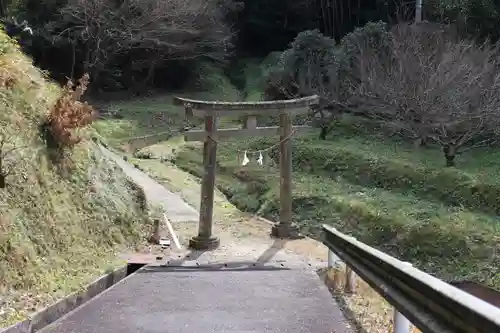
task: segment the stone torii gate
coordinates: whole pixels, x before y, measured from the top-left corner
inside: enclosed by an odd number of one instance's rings
[[[292,115],[306,113],[310,107],[319,103],[319,97],[315,95],[298,99],[255,102],[236,102],[202,101],[178,97],[174,97],[174,105],[184,105],[186,117],[192,117],[204,120],[204,130],[192,130],[185,132],[185,141],[204,141],[203,155],[204,173],[202,179],[199,227],[198,234],[190,240],[190,247],[199,250],[209,250],[217,248],[220,244],[218,237],[212,235],[214,195],[215,185],[217,142],[237,138],[259,137],[280,135],[280,220],[272,228],[271,235],[280,238],[300,238],[298,227],[292,222],[292,155],[291,138],[294,133],[311,128],[307,126],[292,126]],[[219,118],[223,116],[242,116],[244,124],[242,128],[219,129]],[[270,114],[278,114],[280,119],[280,126],[262,127],[257,126],[257,115],[268,115]]]

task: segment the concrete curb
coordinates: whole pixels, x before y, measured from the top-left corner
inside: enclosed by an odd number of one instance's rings
[[[89,285],[82,291],[76,292],[45,308],[35,313],[25,320],[4,329],[0,329],[0,333],[34,333],[44,328],[66,314],[80,306],[104,291],[120,281],[127,276],[127,266],[124,266],[117,269],[112,272],[102,276]]]

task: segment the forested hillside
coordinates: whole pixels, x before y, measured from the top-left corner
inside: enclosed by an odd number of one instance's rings
[[[19,1],[3,0],[1,5],[8,32],[20,36],[26,52],[34,58],[36,65],[50,71],[53,77],[64,83],[67,77],[81,77],[84,71],[90,74],[93,84],[93,89],[110,91],[133,89],[143,93],[148,87],[167,88],[183,88],[194,68],[193,63],[207,60],[225,66],[239,58],[264,57],[270,52],[284,50],[297,34],[305,30],[318,29],[326,36],[334,38],[338,41],[349,32],[370,22],[383,21],[392,25],[398,22],[414,21],[415,1],[389,0],[298,0],[256,1],[214,0],[208,1],[190,0],[186,1],[170,0],[165,2],[130,0],[126,1],[82,0],[23,0]],[[424,19],[434,22],[454,24],[461,34],[496,40],[499,30],[498,10],[500,5],[496,0],[477,1],[467,0],[424,0]],[[24,19],[33,32],[33,36],[22,29]]]

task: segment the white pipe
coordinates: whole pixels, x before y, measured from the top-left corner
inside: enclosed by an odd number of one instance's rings
[[[410,333],[411,327],[411,322],[399,312],[394,308],[393,327],[393,333]]]
[[[169,232],[172,238],[177,249],[181,250],[182,248],[182,247],[178,239],[170,222],[165,213],[163,216]]]
[[[328,268],[336,268],[341,262],[340,258],[331,250],[329,248],[328,253]]]
[[[393,333],[410,333],[412,324],[411,323],[411,322],[398,311],[394,307],[393,320]],[[404,264],[412,268],[412,264],[408,262],[404,262]]]

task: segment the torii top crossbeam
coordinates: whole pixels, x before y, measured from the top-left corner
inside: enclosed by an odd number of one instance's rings
[[[174,105],[185,105],[187,116],[193,116],[197,118],[201,118],[207,115],[219,116],[242,115],[252,115],[265,114],[270,112],[283,112],[291,114],[304,112],[304,110],[319,103],[319,96],[315,95],[301,98],[285,100],[250,102],[237,102],[215,101],[204,101],[178,97],[174,97]]]

